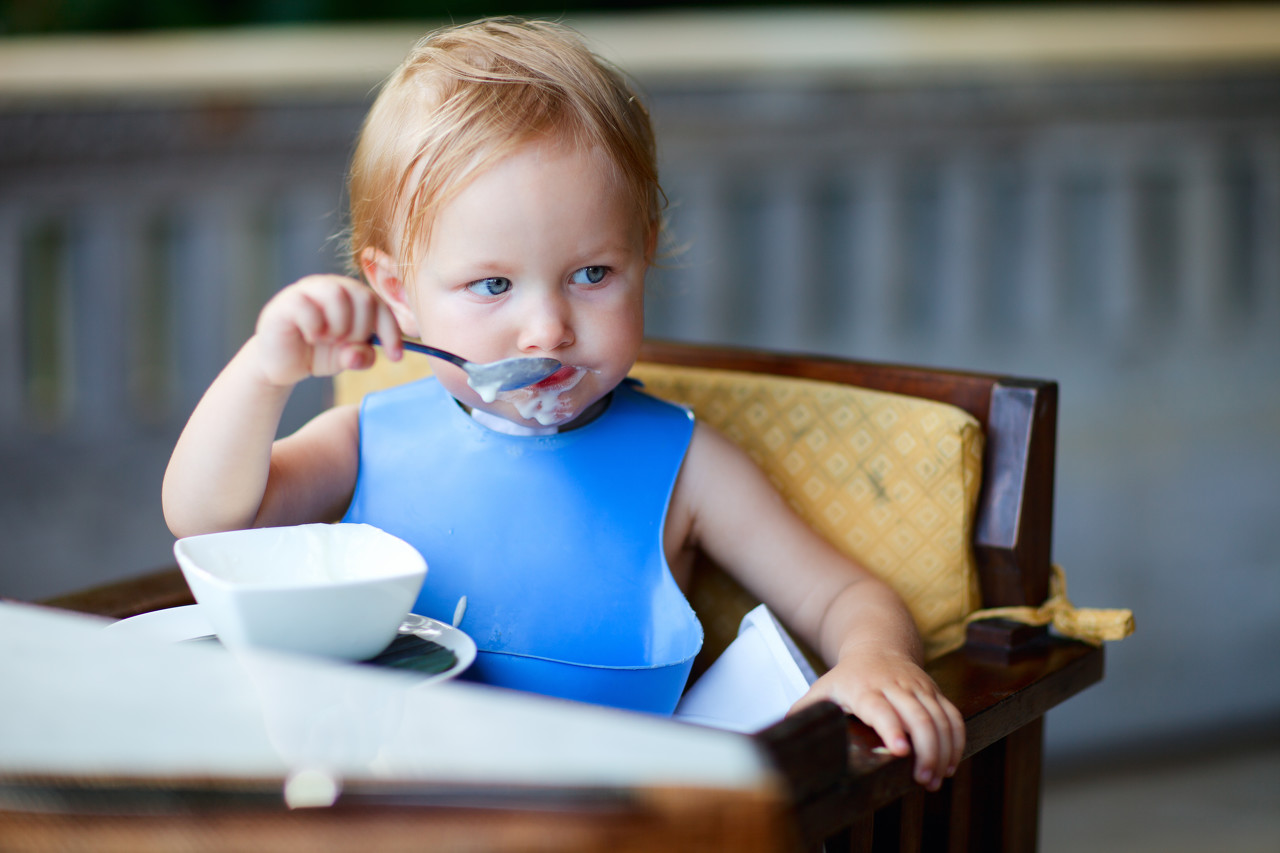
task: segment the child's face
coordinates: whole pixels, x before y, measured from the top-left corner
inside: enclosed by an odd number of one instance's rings
[[[568,424],[618,384],[634,364],[643,335],[643,287],[647,264],[648,230],[606,157],[601,152],[541,141],[520,148],[479,175],[435,215],[429,243],[408,280],[408,299],[423,341],[481,363],[517,356],[551,356],[567,367],[532,388],[502,393],[492,403],[484,403],[455,366],[439,364],[435,373],[459,401],[529,426]]]

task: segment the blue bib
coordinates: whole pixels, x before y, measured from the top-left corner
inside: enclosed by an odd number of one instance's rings
[[[461,628],[474,639],[480,652],[468,676],[486,683],[623,708],[668,713],[674,710],[703,637],[700,624],[671,575],[661,542],[669,499],[694,428],[690,412],[648,396],[625,383],[616,388],[605,412],[584,427],[549,436],[509,436],[477,424],[433,378],[368,395],[361,408],[359,475],[345,521],[370,523],[410,542],[425,556],[429,572],[413,611],[449,623],[462,596],[468,601]]]

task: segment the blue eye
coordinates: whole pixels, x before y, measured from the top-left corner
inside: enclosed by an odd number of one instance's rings
[[[609,268],[604,266],[589,266],[578,270],[571,276],[571,282],[577,284],[589,284],[593,285],[601,282],[609,272]]]
[[[491,297],[500,296],[511,289],[512,284],[509,279],[501,277],[493,277],[479,280],[466,285],[467,289],[478,295]]]

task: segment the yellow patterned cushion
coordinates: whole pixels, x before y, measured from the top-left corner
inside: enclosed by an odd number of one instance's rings
[[[965,617],[980,605],[978,584],[970,541],[981,472],[983,437],[977,420],[959,408],[921,399],[824,382],[738,372],[639,364],[633,372],[654,395],[690,406],[699,419],[718,429],[747,452],[806,521],[833,544],[890,583],[906,601],[924,639],[927,657],[931,658],[962,645]],[[754,603],[726,577],[699,578],[710,589],[690,592],[700,616],[704,611],[696,599],[706,596],[743,599],[722,616],[725,625],[705,625],[709,638],[729,629],[729,639],[736,633],[738,620]]]
[[[983,439],[979,424],[963,410],[941,403],[831,383],[738,372],[639,363],[632,373],[654,395],[691,407],[699,417],[742,447],[811,526],[850,556],[888,581],[907,602],[925,642],[926,656],[932,658],[963,644],[964,619],[980,605],[978,587],[970,540],[980,480]],[[700,569],[689,595],[706,628],[707,640],[701,661],[713,660],[736,635],[741,617],[757,603],[724,572]],[[357,403],[366,392],[429,375],[430,360],[410,353],[397,364],[382,358],[372,371],[349,371],[335,377],[335,404]]]

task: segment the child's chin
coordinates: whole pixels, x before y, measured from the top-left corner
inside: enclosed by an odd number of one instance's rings
[[[533,427],[561,427],[573,422],[579,414],[576,410],[557,410],[549,413],[539,412],[522,421],[527,425]]]

